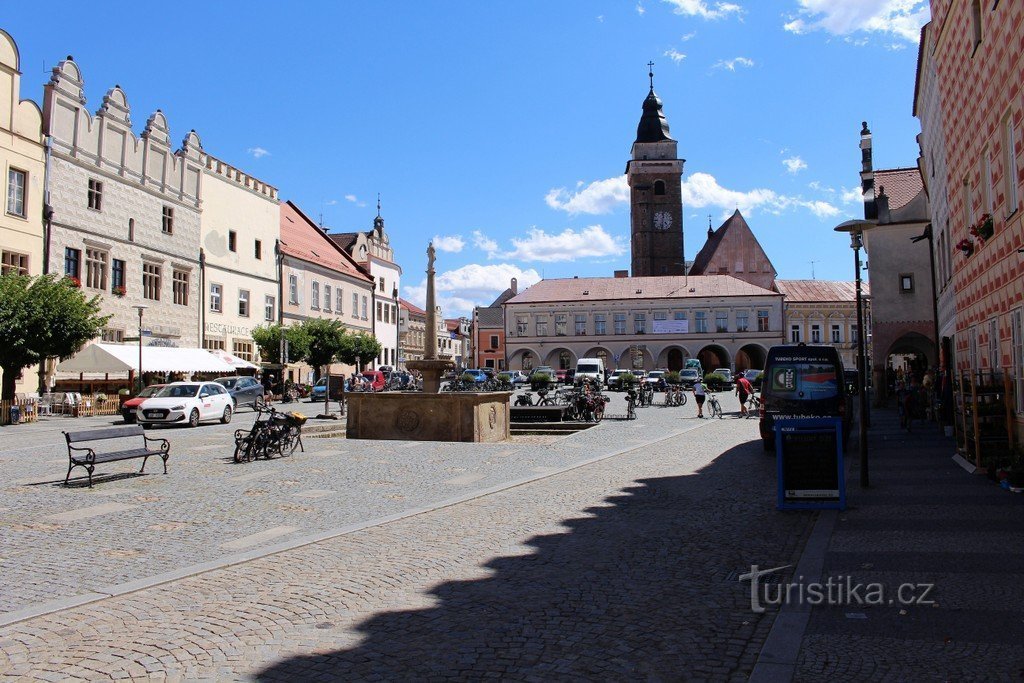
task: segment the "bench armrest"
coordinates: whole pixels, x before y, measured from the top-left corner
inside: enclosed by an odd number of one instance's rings
[[[95,461],[95,453],[93,449],[89,448],[75,447],[68,444],[69,455],[69,459],[73,460],[76,459],[72,451],[80,451],[86,453],[86,461],[91,462]]]
[[[159,450],[165,454],[169,452],[169,440],[161,438],[150,437],[143,435],[144,440],[148,447],[148,442],[159,442]]]

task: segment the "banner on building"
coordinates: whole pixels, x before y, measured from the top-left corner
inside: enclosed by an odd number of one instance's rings
[[[653,325],[652,332],[655,334],[684,334],[688,333],[688,319],[682,319],[680,320],[653,320]]]

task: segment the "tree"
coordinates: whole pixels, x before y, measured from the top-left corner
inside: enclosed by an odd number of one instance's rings
[[[275,324],[257,327],[252,330],[251,336],[259,349],[261,358],[264,362],[277,365],[281,363],[280,353],[282,326]],[[284,339],[288,342],[288,362],[299,362],[304,360],[308,351],[309,340],[303,325],[284,327]]]
[[[345,335],[344,349],[338,354],[338,360],[343,363],[351,365],[357,365],[357,358],[361,364],[378,357],[382,349],[382,345],[374,335],[363,332],[350,332]]]
[[[15,383],[24,368],[37,364],[50,357],[65,358],[74,354],[88,341],[99,336],[110,317],[100,315],[101,305],[99,295],[88,300],[80,289],[64,279],[51,275],[36,277],[7,274],[0,276],[0,349],[0,367],[3,371],[2,388],[0,399],[9,401],[15,398]]]
[[[305,361],[316,369],[319,374],[319,368],[328,366],[334,362],[345,348],[345,329],[341,321],[320,318],[318,319],[310,319],[303,321],[300,327],[308,340],[308,347],[305,356]]]

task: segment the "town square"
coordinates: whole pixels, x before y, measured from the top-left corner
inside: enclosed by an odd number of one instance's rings
[[[1024,669],[1024,229],[1019,208],[1024,174],[1024,3],[1017,0],[647,0],[477,5],[185,2],[175,9],[58,0],[48,10],[12,5],[0,25],[0,155],[5,185],[0,244],[0,681],[700,680],[705,681],[1020,680]]]

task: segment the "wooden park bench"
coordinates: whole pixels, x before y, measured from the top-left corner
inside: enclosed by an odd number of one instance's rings
[[[84,467],[88,471],[89,487],[92,488],[92,476],[95,464],[140,458],[144,459],[140,473],[144,471],[146,460],[151,456],[160,456],[163,460],[165,474],[167,474],[167,461],[169,457],[169,442],[165,439],[147,437],[141,424],[130,426],[103,428],[84,431],[64,432],[67,443],[70,463],[65,485],[67,485],[72,469],[77,466]],[[131,437],[143,437],[142,445],[131,448],[123,448],[119,440]],[[149,448],[149,442],[159,442],[158,449]],[[74,446],[74,444],[89,443],[89,446]],[[104,450],[104,446],[110,447]]]

